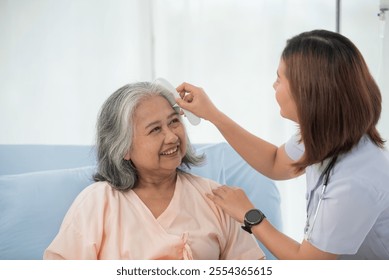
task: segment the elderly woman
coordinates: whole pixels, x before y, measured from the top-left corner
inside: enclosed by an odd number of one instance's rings
[[[97,126],[98,170],[94,177],[95,182],[79,194],[66,215],[59,232],[44,254],[44,259],[211,259],[260,259],[265,257],[252,236],[246,234],[241,230],[240,225],[205,196],[220,184],[182,171],[180,167],[200,164],[203,158],[195,155],[188,139],[178,110],[174,107],[175,101],[173,95],[155,84],[146,82],[125,85],[110,96],[102,107]]]

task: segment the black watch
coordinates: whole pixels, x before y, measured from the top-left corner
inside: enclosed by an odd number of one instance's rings
[[[242,226],[242,230],[243,229],[249,233],[252,234],[252,232],[251,228],[256,225],[260,224],[266,216],[259,210],[257,209],[251,209],[245,214],[244,221],[244,226]]]

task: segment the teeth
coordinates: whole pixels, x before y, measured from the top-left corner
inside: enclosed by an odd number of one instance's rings
[[[161,153],[163,155],[169,155],[175,153],[178,149],[178,147],[176,147],[172,149]]]

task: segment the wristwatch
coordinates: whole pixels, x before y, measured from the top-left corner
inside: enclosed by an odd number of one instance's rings
[[[256,209],[251,209],[245,214],[244,221],[244,225],[242,226],[242,230],[243,229],[249,233],[252,234],[252,232],[251,228],[256,225],[260,224],[266,216],[260,210]]]

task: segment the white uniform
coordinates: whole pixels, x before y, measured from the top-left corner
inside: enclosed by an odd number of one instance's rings
[[[307,191],[306,193],[308,221],[312,228],[307,229],[310,233],[309,242],[320,250],[340,255],[340,259],[389,259],[389,152],[378,147],[365,135],[349,153],[339,156],[334,167],[330,173],[329,182],[320,205],[313,227],[312,226],[322,190],[323,180],[322,174],[329,161],[327,160],[323,164],[316,164],[306,168]],[[288,141],[285,146],[287,154],[294,160],[300,159],[304,151],[304,146],[297,143],[297,135]]]

